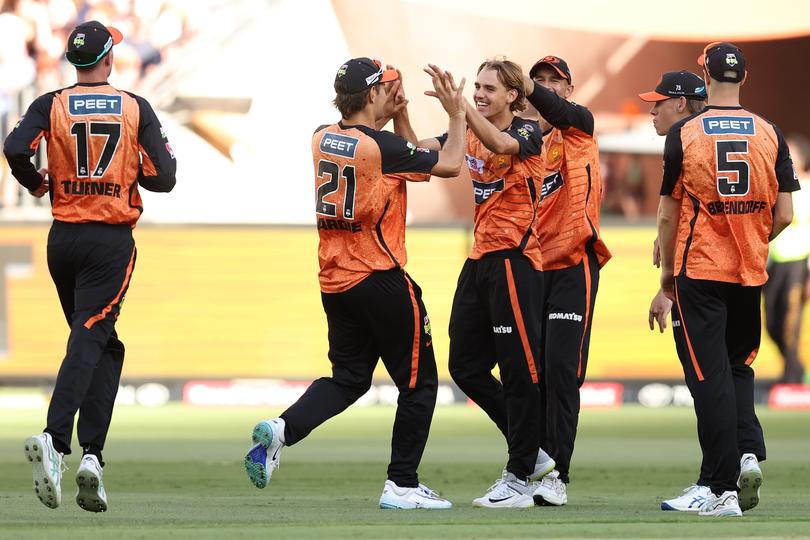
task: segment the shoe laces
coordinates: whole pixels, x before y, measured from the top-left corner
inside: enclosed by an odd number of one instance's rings
[[[695,491],[700,490],[702,486],[695,484],[692,485],[684,489],[682,492],[683,495],[686,495],[690,494]]]
[[[438,493],[435,492],[423,484],[419,483],[418,486],[418,490],[424,495],[429,498],[441,499]]]

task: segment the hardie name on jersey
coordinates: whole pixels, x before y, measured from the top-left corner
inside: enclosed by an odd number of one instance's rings
[[[122,97],[118,95],[94,94],[76,94],[68,96],[69,110],[69,114],[74,116],[85,115],[122,115]]]
[[[362,231],[362,222],[351,222],[340,219],[324,218],[318,218],[318,230],[337,230],[355,233]]]

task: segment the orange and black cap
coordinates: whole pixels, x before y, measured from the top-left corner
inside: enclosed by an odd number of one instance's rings
[[[100,60],[112,49],[113,45],[120,43],[123,38],[122,33],[114,27],[106,26],[94,20],[79,24],[71,33],[68,38],[65,56],[70,63],[77,67],[89,67],[94,65]]]
[[[659,79],[654,91],[647,92],[638,94],[641,99],[648,102],[652,102],[663,101],[668,99],[682,97],[693,100],[706,100],[707,98],[705,83],[702,78],[691,72],[682,69],[681,71],[664,73]]]
[[[705,67],[712,79],[723,82],[733,82],[740,83],[745,79],[746,65],[746,60],[740,48],[728,42],[714,42],[707,45],[704,49],[703,53],[698,59],[698,64]]]
[[[570,83],[572,83],[572,78],[570,70],[566,62],[561,58],[552,55],[548,55],[537,61],[532,67],[529,72],[529,77],[533,78],[540,67],[547,66],[556,71],[560,76],[564,78]]]
[[[340,67],[336,75],[334,85],[335,91],[339,94],[349,94],[358,93],[379,84],[396,80],[399,76],[398,71],[391,69],[387,69],[383,63],[379,60],[362,57],[349,60]]]

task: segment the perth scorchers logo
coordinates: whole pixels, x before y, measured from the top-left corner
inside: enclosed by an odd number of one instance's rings
[[[557,162],[562,158],[563,154],[563,147],[561,143],[553,143],[549,148],[547,155],[547,160],[548,164],[553,164]]]

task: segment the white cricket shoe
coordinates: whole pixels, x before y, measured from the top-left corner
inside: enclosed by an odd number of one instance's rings
[[[695,513],[699,512],[701,508],[712,494],[708,486],[694,484],[684,490],[680,496],[667,500],[661,502],[661,510],[670,511],[691,512]]]
[[[559,479],[559,472],[555,470],[543,477],[533,494],[533,502],[539,506],[561,506],[567,504],[567,488],[565,483]]]
[[[66,467],[63,461],[63,455],[54,449],[51,435],[47,432],[42,434],[29,437],[24,444],[25,455],[32,466],[33,486],[39,500],[49,508],[58,508],[61,503],[61,482],[62,474]]]
[[[531,496],[538,483],[518,479],[513,473],[505,472],[500,479],[492,485],[484,496],[474,499],[472,503],[473,507],[494,508],[528,508],[534,506],[534,501]]]
[[[390,480],[386,480],[379,502],[380,509],[448,509],[452,508],[452,503],[444,499],[424,485],[420,483],[416,488],[408,487],[401,487]]]
[[[278,468],[280,463],[280,454],[284,445],[283,438],[285,423],[284,419],[279,418],[261,422],[255,426],[252,435],[253,446],[244,458],[245,469],[250,480],[256,487],[263,488],[267,486],[274,470]]]
[[[763,480],[762,472],[755,454],[747,453],[742,455],[740,466],[740,474],[737,481],[737,485],[739,489],[739,506],[742,511],[750,510],[758,505],[760,497],[760,490]]]
[[[556,465],[555,460],[548,455],[542,448],[539,448],[534,469],[532,473],[528,478],[531,481],[539,480],[553,471]]]
[[[103,483],[103,470],[96,456],[88,454],[83,456],[82,460],[76,474],[76,481],[78,488],[76,499],[78,506],[85,510],[92,512],[106,512],[108,508],[106,492]]]
[[[722,495],[717,496],[712,493],[699,511],[699,516],[715,516],[738,517],[742,516],[742,512],[740,508],[738,496],[736,491],[725,491]]]

